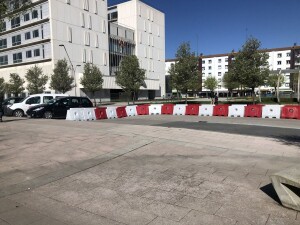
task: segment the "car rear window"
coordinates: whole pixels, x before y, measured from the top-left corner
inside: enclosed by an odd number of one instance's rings
[[[43,98],[43,102],[46,104],[50,102],[51,99],[52,101],[53,97],[54,96],[44,96]]]

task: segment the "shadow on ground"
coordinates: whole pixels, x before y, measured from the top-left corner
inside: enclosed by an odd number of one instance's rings
[[[264,192],[266,194],[271,198],[277,202],[277,203],[281,205],[281,202],[272,184],[272,183],[269,184],[264,186],[259,189]]]
[[[296,135],[284,135],[282,136],[275,136],[274,139],[276,139],[277,142],[280,142],[286,145],[293,146],[291,145],[295,146],[300,147],[300,136]]]

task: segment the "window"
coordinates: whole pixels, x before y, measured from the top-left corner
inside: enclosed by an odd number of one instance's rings
[[[208,60],[208,63],[211,64],[212,62],[212,60]]]
[[[30,32],[26,32],[25,35],[25,40],[31,39],[31,33]]]
[[[84,4],[84,10],[88,11],[89,9],[89,0],[83,0]]]
[[[228,65],[225,65],[225,69],[228,69]]]
[[[0,49],[7,48],[7,39],[0,39]]]
[[[106,25],[105,20],[103,20],[102,25],[102,32],[105,33],[106,33]]]
[[[20,25],[20,17],[16,17],[12,19],[11,22],[11,28],[19,27]]]
[[[21,53],[17,53],[13,54],[13,63],[18,63],[22,62],[22,53],[20,52]]]
[[[6,31],[6,22],[2,22],[2,24],[0,21],[0,32],[2,32]]]
[[[205,71],[205,67],[202,67],[202,70]]]
[[[66,0],[66,3],[70,5],[70,0]]]
[[[84,13],[81,13],[81,27],[85,27],[85,18]]]
[[[218,82],[221,82],[221,78],[220,79],[219,77]]]
[[[34,52],[34,57],[36,57],[40,56],[40,49],[35,49]]]
[[[207,74],[210,76],[213,74],[210,72]]]
[[[221,72],[218,72],[218,76],[221,76]]]
[[[290,53],[286,53],[286,57],[290,57]]]
[[[93,51],[91,49],[90,54],[90,61],[88,62],[93,63]]]
[[[202,64],[205,64],[205,60],[202,60]]]
[[[43,98],[43,102],[47,104],[49,101],[53,99],[53,96],[44,96]]]
[[[222,67],[221,65],[218,65],[218,68],[219,70],[223,68]]]
[[[68,27],[68,42],[72,43],[72,28],[70,27]]]
[[[24,20],[25,22],[30,20],[30,15],[31,14],[27,13],[24,15]]]
[[[152,25],[153,24],[149,23],[149,33],[152,34]]]
[[[218,63],[221,63],[222,61],[222,59],[218,59]]]
[[[285,87],[289,87],[291,85],[289,83],[285,83]]]
[[[105,53],[103,53],[103,63],[105,67],[107,64],[107,54]]]
[[[81,98],[81,103],[82,107],[91,107],[92,105],[90,101],[86,98]]]
[[[205,77],[205,73],[202,73],[202,77]]]
[[[290,60],[288,60],[287,59],[286,64],[290,64]]]
[[[213,68],[210,66],[209,65],[208,70],[211,70]]]
[[[89,21],[88,28],[91,29],[92,29],[92,19],[91,14],[89,17]]]
[[[281,61],[277,61],[277,65],[281,65]]]
[[[278,58],[281,58],[282,56],[281,52],[280,54],[279,52],[277,55]]]
[[[83,63],[86,63],[86,49],[83,49],[82,55],[82,59]]]
[[[7,65],[8,63],[8,56],[6,55],[4,56],[0,56],[0,65]]]
[[[228,57],[226,57],[225,60],[225,62],[228,62]]]
[[[98,48],[99,48],[99,39],[98,34],[96,34],[95,43],[95,47]]]
[[[88,46],[90,45],[90,33],[89,32],[85,32],[85,45]]]
[[[26,51],[26,58],[31,58],[32,56],[32,51],[30,50],[28,51]]]
[[[37,10],[33,10],[32,13],[32,19],[34,19],[38,18],[38,11]]]
[[[20,45],[21,43],[21,35],[15,35],[17,36],[13,36],[12,39],[12,46]]]
[[[40,102],[40,97],[38,96],[36,97],[32,97],[28,99],[25,103],[26,104],[30,104],[28,105],[35,104],[39,104]]]
[[[221,89],[223,87],[220,85],[218,85],[218,89]]]
[[[79,101],[79,99],[77,98],[72,98],[71,101],[71,107],[79,107],[80,106]]]
[[[98,14],[98,5],[97,0],[95,0],[95,4],[94,13],[97,14]]]
[[[39,30],[34,30],[32,33],[33,38],[39,37]]]

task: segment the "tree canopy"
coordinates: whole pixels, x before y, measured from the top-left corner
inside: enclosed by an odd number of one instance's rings
[[[145,81],[145,75],[146,71],[145,70],[140,68],[138,59],[135,55],[131,55],[129,56],[125,56],[122,60],[120,66],[120,70],[116,72],[116,82],[128,95],[132,95],[132,97],[133,101],[134,101],[136,97],[136,93],[139,91],[140,87],[144,85]]]
[[[27,70],[25,77],[27,81],[27,89],[30,94],[36,94],[43,93],[44,89],[45,91],[45,86],[48,80],[48,76],[43,74],[42,68],[36,65]]]
[[[6,90],[8,93],[12,93],[16,96],[17,96],[25,90],[24,86],[23,86],[25,82],[19,75],[15,73],[11,73],[10,76],[9,82],[6,85]]]
[[[176,61],[174,65],[170,67],[169,72],[169,73],[171,77],[171,82],[173,86],[173,87],[182,92],[185,92],[187,98],[187,94],[188,90],[194,90],[199,88],[198,75],[199,77],[198,64],[198,60],[194,52],[191,52],[190,44],[187,42],[183,42],[178,48],[176,54]]]
[[[242,48],[239,52],[235,54],[234,60],[232,62],[229,66],[229,72],[230,76],[234,77],[234,80],[243,86],[251,89],[253,94],[253,102],[254,100],[254,92],[255,88],[265,84],[270,72],[268,65],[268,60],[269,56],[266,52],[260,51],[261,43],[258,39],[251,37],[245,43]]]
[[[53,73],[51,76],[50,84],[50,88],[55,90],[61,93],[66,93],[66,92],[71,90],[74,86],[73,87],[74,78],[69,75],[69,67],[67,62],[66,59],[62,59],[64,60],[58,60],[56,64],[55,63],[55,68],[53,69]]]
[[[213,93],[216,88],[217,88],[218,82],[216,78],[215,77],[209,76],[204,82],[204,87],[209,90]]]
[[[84,68],[83,77],[82,77],[80,82],[84,88],[86,90],[92,93],[94,99],[94,103],[96,106],[95,93],[95,92],[99,91],[102,89],[103,81],[103,75],[97,66],[90,63],[86,63],[84,66]]]
[[[4,96],[5,92],[6,84],[4,78],[0,78],[0,99]]]
[[[223,77],[222,81],[224,85],[228,90],[228,92],[232,94],[233,90],[239,87],[239,83],[235,80],[231,73],[225,73]]]

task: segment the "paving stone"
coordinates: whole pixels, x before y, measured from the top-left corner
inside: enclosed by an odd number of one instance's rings
[[[217,211],[222,205],[218,202],[214,202],[210,200],[205,199],[201,199],[189,196],[186,196],[176,202],[176,206],[177,205],[191,209],[197,210],[203,212],[211,214],[215,214]]]
[[[236,221],[232,219],[221,217],[215,215],[207,214],[202,212],[198,212],[198,211],[193,210],[179,222],[182,224],[195,225],[232,225],[236,224]]]
[[[284,218],[275,217],[271,216],[268,220],[267,224],[265,225],[299,225],[299,221],[295,220],[288,219]]]
[[[244,221],[250,224],[261,225],[265,225],[269,216],[268,214],[263,214],[259,211],[251,209],[243,209],[235,207],[228,205],[224,205],[217,211],[216,215],[232,219],[238,221]]]
[[[182,225],[182,223],[176,222],[165,218],[157,217],[157,218],[153,220],[153,221],[148,224],[149,225]]]
[[[142,196],[142,197],[151,199],[157,201],[159,201],[170,204],[173,204],[183,197],[184,195],[178,192],[170,192],[164,191],[157,189],[153,189],[151,190]]]
[[[4,212],[14,210],[19,207],[20,207],[20,204],[17,203],[6,198],[1,198],[0,201],[0,214]]]
[[[0,225],[11,225],[5,221],[3,221],[0,217]]]
[[[54,219],[45,217],[45,218],[42,219],[30,224],[31,225],[67,225],[67,224]]]
[[[15,209],[10,211],[5,212],[0,214],[0,218],[10,224],[17,225],[25,225],[30,224],[43,218],[43,216],[35,211],[29,209],[24,207],[19,207]]]

